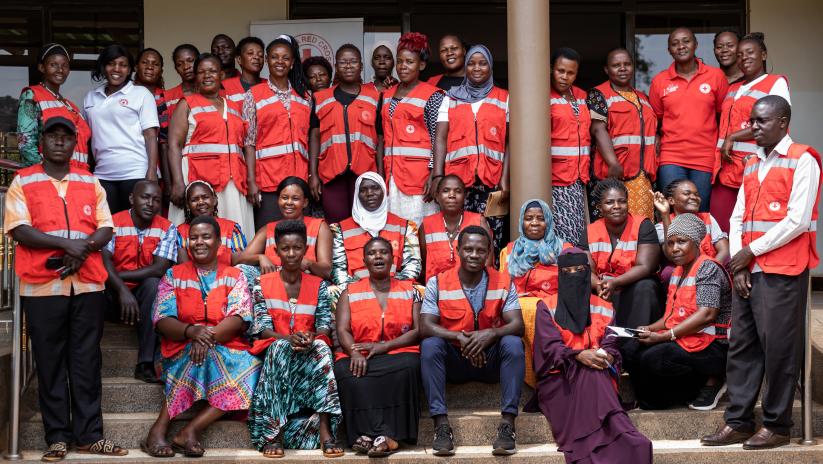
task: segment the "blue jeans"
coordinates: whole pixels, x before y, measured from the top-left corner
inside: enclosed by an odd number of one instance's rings
[[[700,212],[708,212],[710,207],[711,192],[712,186],[712,173],[688,168],[677,165],[661,165],[658,169],[656,182],[659,190],[664,192],[667,185],[675,180],[682,179],[688,179],[693,182],[696,186],[701,199]]]

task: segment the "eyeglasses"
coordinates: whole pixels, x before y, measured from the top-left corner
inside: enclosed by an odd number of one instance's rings
[[[341,60],[336,62],[336,63],[342,67],[356,66],[360,64],[361,60]]]

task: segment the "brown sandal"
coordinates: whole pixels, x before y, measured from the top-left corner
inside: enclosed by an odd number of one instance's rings
[[[41,456],[41,461],[46,462],[55,462],[62,461],[67,456],[68,452],[67,443],[65,442],[58,442],[50,444],[45,453]]]
[[[267,444],[262,448],[261,452],[264,457],[269,458],[275,459],[284,458],[285,454],[284,449],[282,443],[276,441]]]
[[[156,443],[150,447],[147,440],[143,440],[145,441],[141,441],[140,446],[141,451],[152,457],[157,458],[171,458],[175,457],[175,452],[170,444],[158,444]]]
[[[110,456],[123,456],[128,455],[128,450],[118,446],[113,441],[106,439],[101,439],[91,444],[86,448],[77,448],[76,452],[83,454],[90,454]]]
[[[385,436],[379,436],[374,440],[372,448],[368,452],[368,457],[373,458],[388,456],[398,451],[400,446],[399,443],[392,439]]]
[[[345,453],[342,448],[337,447],[336,441],[334,438],[330,438],[322,443],[322,453],[325,458],[336,458],[344,456]]]

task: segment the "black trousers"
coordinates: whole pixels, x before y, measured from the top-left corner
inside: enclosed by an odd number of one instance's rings
[[[37,374],[39,402],[47,443],[66,442],[85,446],[103,438],[103,426],[101,408],[101,358],[100,341],[102,336],[106,298],[102,291],[69,296],[21,297],[21,303],[26,316],[28,334],[31,339]]]
[[[156,296],[160,278],[147,278],[136,287],[131,290],[138,303],[139,307],[139,321],[137,322],[138,352],[138,363],[153,363],[157,349],[158,337],[154,330],[152,317],[153,313],[153,304]],[[119,303],[116,292],[109,290],[110,296],[115,304],[113,310],[116,314],[116,320],[121,320]]]
[[[129,195],[131,194],[136,183],[144,179],[133,179],[118,181],[112,181],[100,180],[100,183],[106,192],[107,200],[111,213],[114,214],[121,211],[129,209],[131,207],[129,199]]]
[[[615,293],[612,298],[613,305],[616,311],[615,324],[621,327],[627,327],[634,328],[649,325],[662,317],[665,306],[665,301],[662,290],[662,285],[656,277],[647,277],[639,280]]]
[[[254,208],[254,215],[255,229],[258,230],[263,227],[265,227],[270,222],[282,219],[282,213],[279,208],[278,203],[278,195],[274,192],[261,192],[262,201],[260,208]]]
[[[804,324],[808,287],[808,270],[797,276],[789,276],[759,272],[752,274],[750,298],[744,300],[735,292],[733,296],[729,354],[727,366],[727,385],[730,403],[725,412],[725,422],[738,431],[753,431],[755,426],[753,410],[759,394],[764,376],[767,382],[762,394],[763,426],[776,433],[788,436],[792,426],[792,405],[803,358]]]

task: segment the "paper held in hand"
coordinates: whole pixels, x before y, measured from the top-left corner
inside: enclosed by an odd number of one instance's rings
[[[619,337],[630,338],[637,338],[637,334],[641,332],[636,329],[619,327],[615,326],[608,326],[607,328],[611,330],[615,336]]]

